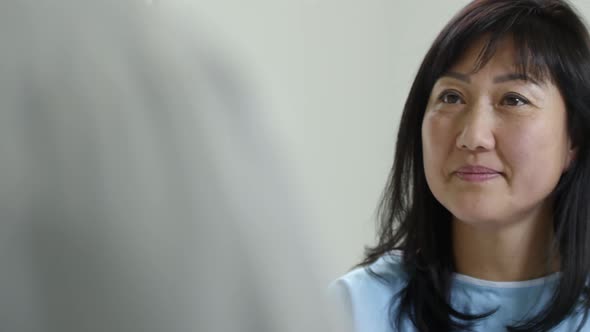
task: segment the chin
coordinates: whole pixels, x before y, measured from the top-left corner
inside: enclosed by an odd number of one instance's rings
[[[505,221],[507,220],[497,213],[498,209],[483,210],[479,209],[476,211],[469,209],[470,210],[458,209],[450,210],[453,216],[453,220],[455,221],[472,227],[484,229],[495,229],[504,226],[510,222]]]

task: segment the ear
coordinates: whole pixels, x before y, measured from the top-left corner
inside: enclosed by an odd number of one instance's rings
[[[573,161],[576,158],[578,149],[577,148],[577,147],[572,146],[571,141],[570,141],[569,145],[568,143],[569,148],[567,152],[566,161],[564,167],[564,172],[568,170]]]

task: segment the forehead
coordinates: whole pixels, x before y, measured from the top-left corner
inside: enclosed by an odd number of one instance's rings
[[[490,65],[497,69],[503,70],[507,72],[514,72],[518,70],[517,51],[511,38],[504,38],[496,42],[494,51],[491,57],[485,63],[481,63],[483,54],[486,46],[489,40],[487,36],[478,39],[470,44],[454,64],[449,69],[449,71],[462,72],[460,73],[470,74],[474,73],[486,67],[490,68]]]
[[[545,54],[535,52],[543,52],[543,49],[531,50],[525,46],[518,47],[511,35],[492,41],[489,35],[484,35],[469,44],[453,64],[442,73],[439,79],[451,72],[469,76],[487,76],[492,75],[496,76],[501,75],[521,78],[521,81],[529,81],[538,85],[555,84],[551,70],[547,67]]]

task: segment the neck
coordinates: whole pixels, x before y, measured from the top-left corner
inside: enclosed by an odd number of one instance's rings
[[[490,229],[477,224],[464,222],[454,218],[452,224],[453,248],[456,272],[481,279],[493,281],[520,281],[538,278],[559,270],[559,261],[557,255],[551,255],[550,248],[553,238],[552,214],[548,213],[541,213],[535,217]]]

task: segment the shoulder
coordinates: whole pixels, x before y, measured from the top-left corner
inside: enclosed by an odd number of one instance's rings
[[[349,323],[353,325],[357,331],[389,331],[389,308],[396,293],[404,287],[408,277],[402,268],[400,252],[396,251],[384,255],[368,266],[356,268],[337,279],[330,284],[329,289],[332,298],[336,300],[342,309]]]
[[[407,278],[406,274],[403,269],[401,261],[401,252],[397,251],[393,251],[382,256],[370,265],[353,269],[333,282],[330,287],[343,287],[352,291],[361,290],[380,290],[384,285],[388,288],[395,287],[398,285],[403,286]]]

